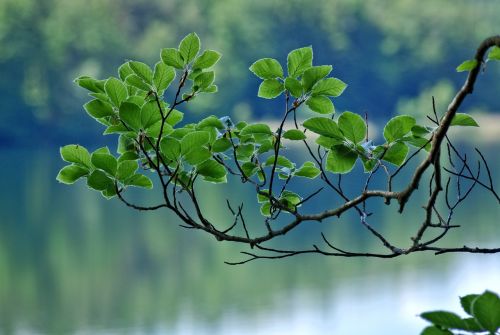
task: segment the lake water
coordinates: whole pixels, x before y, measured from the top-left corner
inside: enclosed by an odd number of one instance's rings
[[[139,213],[125,207],[117,200],[106,201],[80,183],[73,187],[57,184],[55,176],[62,165],[56,148],[43,150],[1,149],[2,190],[0,196],[0,334],[326,334],[417,334],[426,325],[417,314],[430,309],[448,309],[460,312],[458,296],[488,289],[500,292],[500,255],[446,255],[418,254],[387,260],[357,258],[345,259],[315,256],[302,256],[276,261],[261,260],[241,266],[227,266],[222,261],[243,259],[237,252],[245,249],[239,245],[218,242],[203,234],[179,228],[179,221],[166,211]],[[464,225],[464,229],[453,231],[443,245],[480,243],[487,246],[498,245],[500,208],[494,199],[478,189],[469,202],[457,212],[456,222]],[[378,248],[378,244],[346,216],[346,223],[326,222],[328,234],[343,246],[359,249]],[[416,206],[403,218],[386,206],[378,205],[373,224],[406,242],[412,219],[421,210]],[[209,198],[205,204],[208,212],[218,218],[226,217],[216,205],[227,194],[245,197],[244,190],[216,186],[203,191]],[[294,244],[308,246],[317,238],[318,228],[310,226],[289,237]],[[492,146],[486,150],[498,181],[500,163]],[[143,203],[156,200],[148,193],[135,194],[134,199]],[[329,203],[318,200],[313,206],[324,207]]]

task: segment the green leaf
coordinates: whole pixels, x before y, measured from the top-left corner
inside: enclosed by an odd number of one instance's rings
[[[424,329],[420,335],[455,335],[450,331],[441,329],[435,326],[429,326]]]
[[[409,149],[407,145],[403,143],[397,142],[393,144],[392,144],[388,150],[385,153],[382,159],[393,164],[397,166],[400,166],[404,161],[409,151]]]
[[[412,127],[416,124],[416,120],[412,117],[407,115],[400,115],[402,116],[397,116],[393,118],[385,125],[383,133],[385,139],[390,143],[402,138],[409,132],[411,131]]]
[[[257,193],[257,199],[258,203],[262,203],[269,202],[269,190],[267,189],[263,189],[259,192],[261,193]]]
[[[181,154],[181,145],[179,141],[175,139],[170,137],[166,137],[161,140],[160,145],[160,149],[162,154],[169,160],[173,161],[177,161],[179,158]]]
[[[302,80],[302,85],[304,89],[305,92],[309,92],[314,85],[320,80],[326,77],[330,73],[332,69],[332,65],[323,65],[321,66],[314,66],[308,69],[303,73]]]
[[[488,55],[488,60],[500,60],[500,47],[498,46],[494,46],[491,50]]]
[[[294,164],[287,158],[281,155],[277,157],[276,164],[278,166],[285,167],[290,169],[294,168]],[[271,166],[273,165],[275,160],[275,156],[273,155],[272,155],[265,161],[264,166]]]
[[[365,139],[366,135],[367,128],[366,124],[364,120],[360,115],[350,112],[345,112],[340,115],[338,121],[338,125],[341,131],[345,137],[354,143],[357,144],[361,142]]]
[[[116,178],[121,181],[124,181],[134,175],[138,168],[138,162],[134,160],[124,160],[118,164],[116,175]]]
[[[240,132],[240,136],[243,136],[257,134],[265,134],[272,135],[272,132],[270,128],[267,124],[259,123],[255,123],[257,124],[251,124],[244,127]]]
[[[171,83],[174,79],[176,74],[173,67],[169,66],[162,62],[158,62],[155,66],[154,74],[153,79],[153,83],[157,91],[157,92],[161,92],[168,88]]]
[[[103,171],[99,170],[94,170],[89,176],[87,179],[87,185],[91,188],[100,191],[106,190],[109,187],[114,184],[113,180],[106,175]]]
[[[335,173],[344,174],[350,172],[353,168],[355,164],[357,158],[357,154],[349,148],[343,145],[334,145],[328,154],[326,164],[326,170]]]
[[[227,173],[225,168],[224,167],[224,166],[212,159],[209,159],[200,164],[196,167],[197,172],[202,176],[211,178],[218,179],[225,177]]]
[[[430,312],[426,312],[419,315],[424,319],[434,324],[435,325],[440,326],[446,328],[459,329],[463,329],[464,324],[461,318],[457,315],[453,313],[445,311],[434,311]]]
[[[221,57],[221,54],[216,51],[212,50],[205,50],[195,61],[193,65],[193,69],[204,69],[209,68],[213,66],[218,62]]]
[[[224,129],[225,127],[221,120],[215,116],[212,115],[206,118],[197,123],[197,129],[202,129],[206,127],[214,127],[220,130]]]
[[[341,139],[345,139],[339,128],[336,122],[329,118],[323,117],[314,117],[308,119],[304,121],[303,126],[307,129],[317,134],[332,138]]]
[[[301,76],[304,72],[312,66],[313,54],[312,47],[305,47],[297,49],[290,52],[287,57],[287,62],[288,76],[294,78]]]
[[[97,99],[94,99],[87,103],[83,106],[84,108],[90,116],[97,119],[100,118],[114,115],[113,107],[109,104]]]
[[[126,79],[129,75],[134,74],[134,72],[130,67],[128,62],[126,62],[119,67],[118,72],[119,76],[122,81],[125,81]]]
[[[128,102],[123,102],[119,109],[119,116],[121,120],[131,128],[137,131],[141,128],[141,111],[139,107],[135,104]]]
[[[232,147],[231,141],[228,139],[224,137],[217,139],[212,145],[212,151],[215,152],[224,152],[230,148]]]
[[[283,70],[280,64],[277,60],[270,58],[264,58],[258,60],[251,65],[249,69],[252,72],[257,76],[262,79],[268,79],[283,78]]]
[[[209,72],[204,72],[200,74],[195,78],[194,83],[197,86],[201,89],[204,89],[210,86],[213,82],[215,78],[215,74],[214,71],[207,71]]]
[[[271,206],[272,205],[268,202],[266,202],[262,204],[260,208],[260,213],[264,216],[268,217],[271,216],[270,210]]]
[[[291,140],[302,140],[306,139],[306,135],[301,131],[297,129],[290,129],[292,130],[288,130],[283,134],[283,138]]]
[[[131,160],[137,160],[139,157],[136,152],[130,151],[128,151],[124,153],[118,158],[118,161],[119,163],[124,161]]]
[[[298,98],[302,96],[303,92],[302,84],[296,79],[291,77],[287,77],[285,80],[284,85],[285,83],[285,88],[290,92],[292,96]]]
[[[312,96],[307,99],[306,104],[312,111],[322,114],[329,114],[334,112],[334,106],[332,102],[328,97],[324,96]]]
[[[177,110],[173,109],[173,110],[169,112],[167,118],[166,122],[172,126],[174,126],[183,120],[183,113]]]
[[[177,49],[173,48],[165,48],[161,50],[161,56],[162,62],[168,65],[178,69],[182,69],[184,66],[184,61],[182,57],[180,52]]]
[[[239,146],[236,148],[236,153],[238,161],[239,160],[249,160],[250,158],[254,153],[255,148],[254,144],[250,143],[241,145],[237,145]]]
[[[258,165],[252,162],[246,162],[241,165],[241,168],[246,178],[249,178],[255,174],[259,169]]]
[[[460,64],[456,69],[457,73],[458,72],[470,71],[477,67],[478,63],[477,60],[473,59],[471,60],[467,60]]]
[[[205,88],[201,89],[201,92],[208,93],[214,93],[218,92],[218,86],[216,85],[211,85]]]
[[[88,168],[92,168],[91,160],[90,155],[87,149],[79,145],[67,145],[60,148],[60,152],[61,156],[64,161],[77,164]]]
[[[294,174],[294,176],[304,177],[312,179],[316,178],[321,173],[320,169],[317,168],[313,162],[308,161],[303,164]]]
[[[484,332],[485,330],[484,328],[479,325],[475,318],[464,318],[462,320],[464,327],[461,329],[475,332]]]
[[[472,315],[472,304],[474,300],[478,297],[479,297],[479,294],[470,294],[463,297],[460,297],[460,302],[462,307],[467,314]]]
[[[317,82],[313,87],[311,91],[312,95],[324,95],[336,97],[340,96],[348,85],[339,79],[335,78],[326,78]]]
[[[179,50],[181,55],[184,60],[184,64],[188,64],[189,63],[195,58],[198,53],[200,49],[200,40],[197,34],[193,32],[193,33],[188,34],[183,40],[182,39],[179,45]]]
[[[161,120],[161,114],[158,108],[156,101],[149,101],[149,102],[143,105],[140,112],[142,129],[147,129],[156,123]]]
[[[110,77],[106,82],[104,88],[105,86],[105,91],[107,95],[108,96],[115,107],[119,107],[122,102],[127,98],[128,94],[127,90],[124,84],[118,79],[114,77]]]
[[[431,143],[428,139],[420,137],[410,136],[406,137],[403,137],[402,140],[406,143],[420,149],[422,146],[425,151],[429,152],[431,148]]]
[[[132,74],[127,77],[126,76],[125,82],[130,85],[138,89],[143,91],[148,92],[151,88],[152,87],[147,84],[146,84],[142,78],[135,74]]]
[[[480,127],[477,123],[470,115],[462,113],[456,113],[452,120],[450,125],[453,126],[469,126]]]
[[[297,194],[293,192],[286,190],[284,190],[280,198],[280,203],[284,205],[288,209],[292,211],[296,210],[296,206],[302,201],[301,197]]]
[[[92,92],[99,93],[105,92],[104,91],[104,89],[102,85],[102,81],[98,80],[95,79],[88,76],[83,76],[74,80],[75,83],[79,85],[79,86],[88,90]]]
[[[143,187],[141,188],[151,189],[153,188],[153,184],[150,178],[144,175],[140,174],[134,174],[134,175],[127,179],[124,183],[125,185],[130,186]]]
[[[116,196],[117,192],[116,188],[114,184],[109,184],[107,188],[105,190],[101,191],[101,193],[106,199],[110,199],[115,196]]]
[[[344,138],[343,137],[337,137],[333,138],[321,135],[314,141],[319,145],[329,149],[335,145],[341,144],[344,142]],[[341,136],[342,135],[339,130],[339,136]]]
[[[413,135],[419,137],[423,137],[430,133],[432,131],[428,128],[430,127],[419,126],[421,125],[416,125],[412,127],[411,131]]]
[[[80,178],[88,174],[89,170],[86,168],[76,165],[70,165],[63,167],[59,172],[56,178],[56,180],[62,183],[67,184],[72,184],[78,180]]]
[[[153,72],[150,67],[146,64],[141,62],[135,61],[129,61],[129,66],[133,72],[137,75],[147,83],[152,85],[153,79]]]
[[[189,133],[182,138],[181,143],[181,153],[184,155],[197,148],[201,147],[205,145],[209,142],[209,136],[208,132],[204,131],[195,131]]]
[[[118,142],[117,151],[119,154],[123,154],[126,152],[130,151],[134,151],[136,150],[134,141],[133,139],[126,136],[124,135],[126,134],[121,134],[119,137]]]
[[[486,291],[475,299],[472,304],[472,313],[479,325],[486,329],[492,333],[496,332],[499,327],[500,329],[500,298],[494,292]]]
[[[258,97],[269,99],[271,99],[275,98],[281,94],[284,90],[284,84],[278,80],[276,79],[266,79],[260,84],[258,92]]]
[[[102,170],[113,176],[116,174],[117,166],[117,161],[115,157],[109,154],[105,153],[93,153],[91,157],[91,161],[93,165],[97,168]]]
[[[197,147],[187,152],[184,157],[186,162],[192,165],[197,165],[211,158],[211,151],[204,147]]]

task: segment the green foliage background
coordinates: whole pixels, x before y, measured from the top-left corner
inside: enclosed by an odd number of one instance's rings
[[[350,88],[340,101],[341,107],[358,112],[368,111],[372,119],[385,118],[400,106],[408,106],[408,98],[416,96],[428,86],[439,85],[446,77],[448,87],[456,88],[461,78],[454,74],[454,68],[464,59],[468,59],[480,39],[498,32],[497,15],[500,11],[500,2],[493,0],[468,1],[461,0],[450,2],[445,0],[371,1],[345,0],[311,2],[302,0],[280,1],[256,0],[251,2],[232,0],[192,1],[172,1],[28,0],[5,0],[0,3],[0,134],[0,143],[29,142],[25,137],[34,132],[41,132],[43,141],[58,141],[62,138],[81,138],[82,133],[91,137],[96,129],[89,121],[81,127],[81,107],[86,95],[70,82],[82,72],[95,77],[107,77],[126,58],[142,60],[150,63],[158,57],[158,50],[168,45],[173,45],[188,32],[197,31],[207,47],[223,52],[224,57],[218,65],[219,94],[209,99],[201,99],[192,105],[192,111],[237,116],[241,119],[273,117],[273,105],[255,99],[257,80],[248,74],[248,67],[254,60],[266,56],[281,59],[287,50],[311,44],[317,56],[315,63],[335,64],[334,73],[349,83]],[[485,81],[476,95],[482,109],[489,109],[496,97]],[[382,95],[372,87],[383,87]],[[498,69],[492,69],[497,73],[487,78],[497,78]]]

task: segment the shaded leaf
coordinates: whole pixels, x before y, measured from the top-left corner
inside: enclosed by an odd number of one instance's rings
[[[326,164],[326,170],[335,173],[344,174],[350,172],[353,168],[355,164],[357,158],[357,154],[349,148],[343,145],[334,145],[328,154]]]
[[[117,168],[116,177],[119,181],[124,181],[134,175],[138,168],[138,162],[135,160],[124,160],[119,163]]]
[[[396,166],[400,166],[404,161],[409,151],[409,149],[407,145],[403,143],[397,142],[390,146],[390,147],[385,153],[382,159],[386,161],[396,165]]]
[[[106,190],[106,189],[114,184],[113,180],[106,175],[103,171],[99,170],[95,170],[88,176],[87,181],[87,185],[91,188],[100,191]]]
[[[121,104],[119,111],[119,116],[121,120],[131,128],[138,131],[141,127],[141,111],[139,107],[135,104],[127,102]]]
[[[486,291],[478,297],[473,301],[471,310],[473,315],[479,324],[481,326],[489,331],[493,333],[500,327],[500,298],[494,292]]]

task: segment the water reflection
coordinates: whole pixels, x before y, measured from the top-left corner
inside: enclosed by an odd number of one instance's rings
[[[276,262],[261,261],[238,267],[224,266],[223,260],[236,259],[242,246],[216,242],[204,235],[177,227],[178,220],[165,211],[138,213],[123,206],[117,201],[104,201],[81,184],[71,188],[55,184],[54,177],[60,165],[56,151],[4,150],[0,168],[4,177],[0,206],[2,216],[0,224],[0,334],[40,333],[45,334],[282,334],[358,334],[413,334],[424,325],[415,315],[422,310],[438,307],[459,309],[457,296],[471,291],[500,290],[499,256],[449,256],[414,255],[393,260],[341,259],[318,257],[302,257]],[[493,226],[485,221],[500,214],[498,206],[487,197],[456,213],[466,228],[453,233],[447,244],[460,239],[487,242],[495,239]],[[326,229],[340,243],[356,248],[376,247],[376,241],[366,238],[356,225],[348,222]],[[377,221],[395,238],[407,238],[408,222],[389,223],[400,218],[389,208],[380,205]],[[312,226],[289,237],[297,243],[317,237]],[[211,200],[230,192],[245,197],[241,191],[210,187]],[[136,194],[137,201],[154,202],[155,196]],[[208,200],[206,209],[215,207]],[[224,215],[214,210],[212,215]]]

